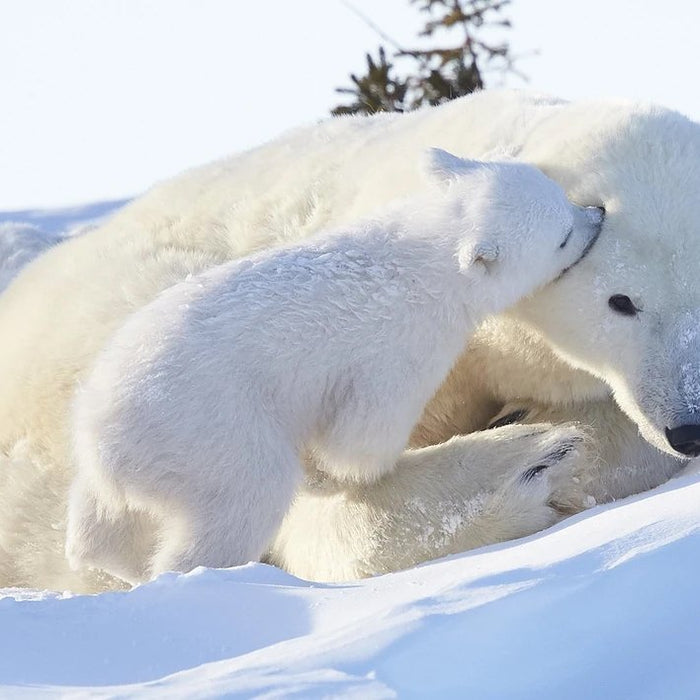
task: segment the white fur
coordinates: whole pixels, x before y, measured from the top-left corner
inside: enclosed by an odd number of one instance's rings
[[[496,464],[509,463],[513,470],[537,463],[543,448],[536,440],[493,440],[489,431],[451,441],[452,436],[482,430],[505,405],[524,406],[552,421],[580,419],[590,438],[585,444],[583,470],[599,486],[593,494],[598,501],[626,495],[659,483],[682,465],[666,443],[663,428],[698,420],[696,404],[700,339],[695,333],[700,297],[697,269],[700,241],[696,212],[700,209],[700,127],[676,113],[652,106],[613,101],[567,103],[522,93],[486,92],[411,114],[339,119],[290,133],[261,148],[181,175],[132,203],[97,230],[48,251],[25,269],[0,297],[0,367],[3,389],[0,399],[0,494],[9,507],[0,510],[0,583],[91,590],[118,583],[86,570],[69,572],[63,554],[65,510],[73,469],[70,451],[69,403],[97,355],[131,312],[144,306],[164,289],[210,267],[258,251],[301,240],[320,230],[350,225],[398,197],[413,195],[424,187],[414,162],[426,147],[439,146],[459,155],[478,158],[497,153],[539,166],[579,205],[605,205],[608,214],[599,241],[579,265],[512,311],[484,323],[425,410],[412,434],[409,451],[398,460],[425,460],[426,473],[439,462],[467,504]],[[352,542],[382,537],[382,525],[400,505],[396,500],[323,499],[323,493],[304,488],[285,521],[270,557],[311,577],[337,578],[352,570],[372,573],[372,562],[346,566],[323,542],[338,539],[337,527],[352,527]],[[440,480],[402,478],[399,468],[383,477],[387,493],[409,494],[426,505],[425,535],[439,519]],[[496,536],[527,534],[528,521],[507,507],[487,529]],[[459,550],[475,531],[476,521],[468,517],[454,535],[430,550],[430,557]],[[617,315],[606,304],[611,294],[628,294],[643,311],[636,319]],[[159,523],[135,513],[126,531],[145,544]],[[549,438],[564,445],[569,426],[554,425]],[[493,452],[489,459],[472,459],[482,442]],[[669,453],[664,455],[638,436],[640,428],[647,440]],[[390,357],[396,348],[388,345],[380,351]],[[416,548],[414,561],[427,553]]]
[[[8,221],[0,223],[0,293],[4,290],[21,269],[36,257],[62,240],[62,236],[55,234],[48,233],[28,224]]]
[[[370,485],[393,470],[424,407],[444,379],[476,327],[486,316],[503,310],[573,265],[597,237],[602,217],[569,204],[562,190],[533,167],[516,163],[474,163],[433,150],[431,169],[444,185],[391,206],[365,222],[318,235],[306,243],[223,264],[168,289],[127,321],[102,351],[87,382],[77,394],[74,425],[76,474],[68,510],[67,553],[74,568],[92,566],[134,582],[171,569],[186,571],[198,565],[225,566],[261,559],[302,483],[305,457],[336,481]],[[139,529],[136,546],[131,543],[132,518],[137,512],[155,521],[148,543]]]
[[[588,462],[582,449],[583,434],[575,424],[510,426],[453,438],[440,445],[405,451],[398,459],[395,470],[373,484],[343,484],[311,469],[264,559],[301,577],[325,581],[342,581],[406,568],[433,558],[534,533],[592,504],[590,496],[580,487]]]

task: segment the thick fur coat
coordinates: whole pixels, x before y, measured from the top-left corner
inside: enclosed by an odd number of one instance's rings
[[[568,103],[521,93],[486,92],[416,113],[334,120],[290,133],[259,149],[188,172],[153,189],[96,230],[50,250],[26,267],[0,297],[0,368],[3,390],[0,400],[0,584],[92,590],[120,584],[100,571],[70,570],[65,555],[67,494],[75,475],[71,407],[77,387],[86,380],[98,356],[131,313],[144,307],[164,289],[224,262],[305,239],[318,231],[354,225],[397,198],[414,196],[425,186],[416,162],[425,148],[437,146],[467,158],[506,156],[537,166],[562,186],[571,201],[583,206],[604,206],[607,212],[601,235],[588,256],[561,278],[482,325],[424,411],[394,469],[370,488],[309,476],[273,541],[267,558],[309,578],[335,579],[366,574],[524,533],[514,509],[497,505],[517,501],[506,488],[512,469],[544,464],[571,442],[571,420],[579,421],[588,436],[577,486],[597,502],[622,497],[661,483],[681,467],[688,456],[675,449],[699,426],[700,287],[696,270],[700,243],[696,213],[700,197],[700,126],[673,112],[654,106],[612,101]],[[544,504],[568,501],[556,493],[555,470],[541,480]],[[552,423],[546,430],[507,425],[495,431],[483,430],[497,417],[506,423],[517,420]],[[427,493],[451,497],[443,521],[430,512]],[[393,513],[403,508],[413,515],[415,529],[400,533]],[[555,520],[559,511],[549,506],[538,515],[541,527]],[[376,553],[402,549],[400,561]],[[126,530],[143,526],[136,514]]]
[[[176,285],[134,314],[108,343],[76,398],[73,424],[75,477],[69,505],[67,551],[74,568],[92,566],[134,582],[168,570],[188,571],[198,565],[222,567],[262,558],[303,482],[307,463],[346,486],[371,486],[393,471],[423,410],[483,319],[508,307],[574,265],[589,249],[600,232],[602,213],[570,205],[560,187],[529,165],[517,163],[475,163],[433,150],[430,168],[441,184],[377,212],[369,221],[321,233],[307,241],[218,266]],[[512,487],[532,496],[531,510],[549,510],[536,484],[548,464],[527,468],[516,463],[522,472]],[[424,493],[426,510],[444,518],[444,503]],[[369,528],[357,537],[368,541],[378,534]],[[414,527],[410,513],[400,528]]]

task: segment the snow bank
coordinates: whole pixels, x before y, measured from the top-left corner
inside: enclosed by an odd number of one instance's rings
[[[593,697],[696,698],[700,675],[696,661],[700,651],[700,604],[695,577],[700,571],[700,480],[689,475],[647,495],[587,512],[535,537],[441,560],[410,570],[346,585],[311,585],[260,563],[227,570],[198,569],[187,575],[168,574],[129,592],[76,596],[5,590],[0,601],[0,694],[8,696],[96,693],[112,696],[206,697],[264,694],[268,697],[360,697],[589,698]]]

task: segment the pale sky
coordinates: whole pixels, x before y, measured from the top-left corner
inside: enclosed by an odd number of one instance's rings
[[[21,0],[0,0],[0,211],[39,206],[59,206],[132,195],[185,168],[259,144],[290,127],[324,118],[338,101],[333,88],[349,83],[348,72],[362,70],[365,51],[375,50],[381,39],[339,0]],[[700,7],[691,0],[667,0],[663,3],[640,0],[514,0],[508,12],[514,28],[504,34],[515,53],[524,55],[518,66],[531,78],[527,85],[513,77],[506,83],[571,98],[590,96],[618,96],[652,100],[680,110],[700,121],[700,94],[695,87],[695,68],[700,65]],[[410,47],[423,20],[409,0],[347,0],[399,42]]]

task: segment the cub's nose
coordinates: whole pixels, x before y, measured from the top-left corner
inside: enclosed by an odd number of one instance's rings
[[[601,226],[605,218],[606,211],[603,206],[589,206],[585,207],[585,211],[588,218],[591,223],[596,226]]]
[[[697,457],[700,453],[700,425],[694,424],[690,424],[671,429],[666,428],[665,432],[668,441],[674,450],[689,457]]]

